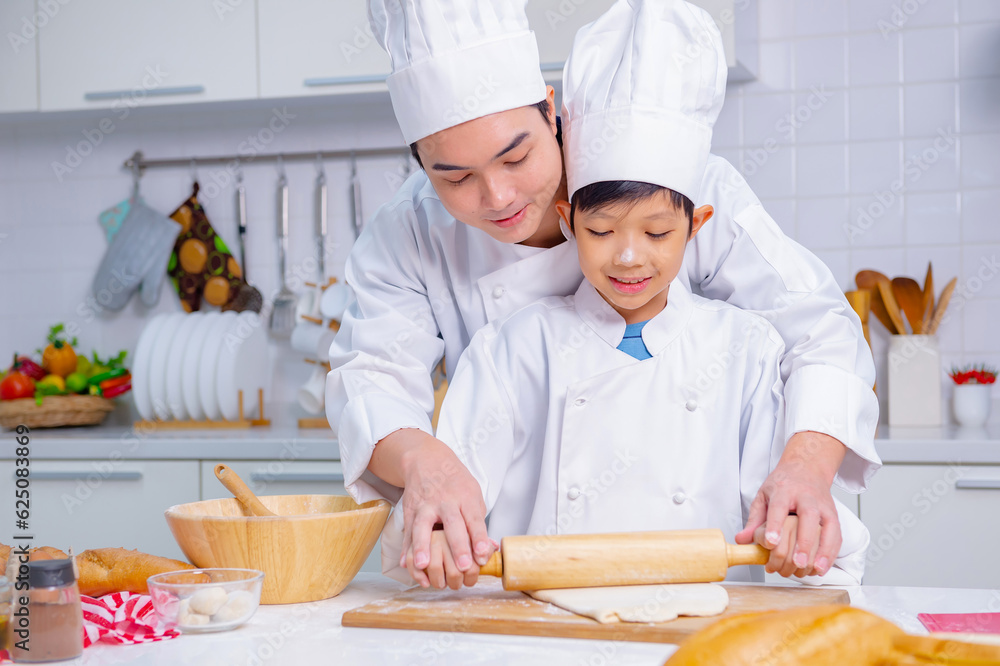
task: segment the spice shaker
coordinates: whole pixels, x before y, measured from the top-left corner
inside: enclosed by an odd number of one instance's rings
[[[83,649],[82,608],[72,559],[34,561],[28,563],[28,590],[15,592],[9,635],[9,649],[11,656],[16,663],[37,663],[70,659],[80,656]]]

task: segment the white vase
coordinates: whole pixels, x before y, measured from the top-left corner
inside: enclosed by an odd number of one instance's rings
[[[985,424],[989,416],[992,397],[992,384],[962,384],[954,386],[953,403],[953,412],[957,423],[962,426],[969,427],[977,427]]]
[[[937,338],[930,335],[893,335],[890,339],[887,358],[888,364],[888,420],[890,426],[940,426],[942,422],[941,388],[942,377]]]

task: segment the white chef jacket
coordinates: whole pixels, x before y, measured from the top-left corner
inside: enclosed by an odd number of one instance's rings
[[[490,321],[497,320],[544,296],[573,294],[582,280],[575,244],[569,241],[548,249],[501,243],[482,231],[458,222],[445,210],[423,171],[413,174],[364,228],[346,264],[346,279],[355,296],[330,351],[331,372],[327,379],[326,415],[338,437],[346,488],[359,503],[383,497],[396,501],[401,491],[366,472],[376,442],[400,428],[419,428],[430,434],[434,403],[431,370],[444,354],[449,361],[449,379],[474,333]],[[826,265],[782,233],[736,169],[721,157],[709,157],[700,204],[712,204],[716,213],[687,247],[680,279],[697,293],[732,304],[770,320],[786,343],[780,367],[784,386],[786,436],[805,430],[823,432],[843,442],[849,449],[834,482],[848,491],[860,492],[881,464],[873,444],[879,406],[871,388],[875,378],[872,356],[861,333],[860,323]]]
[[[730,543],[748,520],[750,504],[784,450],[782,385],[779,366],[785,347],[779,335],[765,319],[721,302],[691,295],[678,279],[669,287],[667,307],[644,325],[641,336],[652,358],[640,361],[617,349],[625,332],[625,320],[585,281],[572,297],[548,297],[478,331],[458,364],[441,412],[437,436],[450,446],[481,485],[489,516],[489,534],[495,541],[509,535],[543,535],[718,528]],[[860,585],[869,535],[861,521],[839,505],[843,545],[831,574],[810,581]],[[383,535],[384,569],[399,565],[402,521],[398,515]],[[732,567],[728,580],[752,580],[750,566]]]

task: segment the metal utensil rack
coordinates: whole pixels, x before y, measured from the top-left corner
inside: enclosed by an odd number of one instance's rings
[[[338,150],[327,150],[241,155],[235,154],[199,157],[147,159],[139,149],[123,162],[123,168],[141,175],[146,168],[170,168],[224,164],[231,164],[240,167],[262,162],[279,162],[331,160],[383,157],[410,157],[410,150],[407,146]]]

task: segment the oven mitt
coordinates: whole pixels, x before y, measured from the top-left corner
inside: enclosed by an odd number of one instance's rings
[[[129,212],[131,205],[131,197],[121,202],[115,206],[104,211],[99,215],[98,220],[100,225],[104,231],[109,245],[112,243],[114,238],[120,229]]]
[[[170,217],[182,226],[169,259],[168,272],[185,311],[192,312],[200,309],[202,298],[211,305],[223,308],[233,300],[245,284],[240,267],[223,240],[214,230],[197,198],[199,187],[196,182],[190,196]]]
[[[114,311],[121,310],[127,303],[134,291],[141,286],[141,298],[147,306],[154,306],[158,299],[160,286],[165,276],[165,268],[180,227],[177,223],[145,204],[142,200],[131,200],[128,212],[103,259],[96,273],[92,288],[95,299],[101,306]]]

